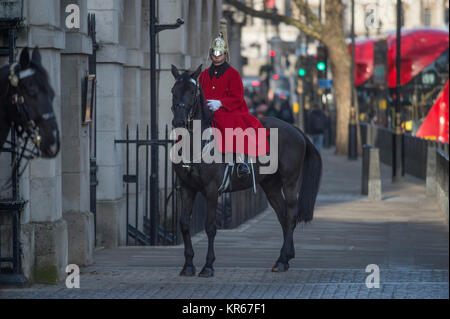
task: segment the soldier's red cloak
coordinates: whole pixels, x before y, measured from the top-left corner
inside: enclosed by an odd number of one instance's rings
[[[262,125],[258,119],[249,113],[249,109],[244,98],[244,91],[242,79],[238,71],[225,62],[225,63],[218,67],[211,66],[200,74],[199,81],[204,93],[205,100],[220,100],[223,106],[214,113],[214,122],[211,124],[218,129],[222,135],[222,141],[218,140],[218,150],[222,153],[243,153],[252,156],[258,156],[263,155],[269,152],[269,147],[267,137],[269,133]],[[240,128],[244,131],[249,128],[254,128],[255,135],[244,139],[243,143],[237,138],[225,140],[225,128]],[[258,132],[260,132],[260,137],[258,140]]]

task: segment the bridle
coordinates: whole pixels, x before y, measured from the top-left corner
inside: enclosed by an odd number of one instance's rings
[[[200,87],[199,82],[191,78],[190,82],[196,85],[194,96],[194,100],[190,109],[187,115],[187,120],[184,127],[186,129],[191,133],[193,132],[193,123],[195,115],[197,114],[199,101],[201,97],[200,92]],[[186,108],[186,104],[184,103],[176,103],[172,108],[173,112],[174,111],[178,108]]]
[[[19,86],[21,80],[34,75],[37,72],[31,67],[24,70],[19,70],[20,66],[17,62],[10,65],[10,70],[8,78],[9,82],[7,97],[11,97],[9,103],[16,109],[19,119],[14,124],[18,139],[15,143],[7,141],[5,143],[11,147],[11,151],[17,156],[13,164],[13,173],[20,167],[21,160],[25,158],[27,160],[26,164],[18,175],[19,179],[23,174],[30,161],[31,160],[41,156],[40,146],[42,138],[39,132],[39,123],[56,118],[53,112],[44,113],[36,118],[31,117],[29,110]],[[33,141],[33,148],[28,150],[27,145],[30,140]],[[12,177],[7,183],[8,184],[12,181]]]
[[[199,82],[191,78],[190,77],[190,82],[196,85],[194,96],[194,100],[192,105],[187,115],[187,120],[184,127],[190,133],[191,137],[193,133],[193,124],[194,118],[198,111],[200,99],[202,98],[200,85]],[[178,108],[186,108],[186,103],[178,103],[171,107],[174,112]],[[194,163],[190,163],[188,164],[181,165],[190,172]],[[215,127],[214,117],[211,111],[208,109],[210,115]],[[201,142],[206,142],[205,140]]]

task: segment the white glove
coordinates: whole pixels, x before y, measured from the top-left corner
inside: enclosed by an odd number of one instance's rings
[[[209,108],[211,111],[216,112],[219,108],[223,106],[220,100],[208,100],[207,103],[209,107]]]

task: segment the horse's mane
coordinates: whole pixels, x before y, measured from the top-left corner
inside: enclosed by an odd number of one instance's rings
[[[35,62],[31,61],[29,67],[33,68],[36,72],[36,76],[38,77],[38,81],[36,81],[37,85],[39,86],[40,90],[45,92],[49,95],[51,100],[55,97],[55,93],[53,89],[50,84],[49,77],[47,72],[43,66]],[[10,70],[10,65],[8,64],[0,68],[0,98],[4,98],[8,92],[7,88],[9,84],[8,83],[8,77]],[[1,105],[1,100],[0,103]]]
[[[209,126],[210,126],[210,113],[206,105],[203,90],[201,84],[202,83],[199,83],[200,101],[197,103],[200,108],[202,122],[203,122]],[[181,80],[185,81],[185,83],[189,83],[190,82],[192,78],[189,72],[187,71],[180,75]]]
[[[202,114],[202,118],[205,122],[206,124],[207,122],[209,127],[210,125],[210,123],[211,115],[209,111],[206,106],[205,99],[204,95],[203,90],[200,83],[199,91],[200,93],[200,107]]]
[[[52,101],[55,95],[55,93],[53,89],[50,84],[49,77],[47,72],[41,64],[34,63],[33,60],[30,63],[30,67],[34,68],[37,72],[37,76],[40,77],[38,82],[38,86],[44,91],[47,92],[50,97],[50,101]]]
[[[0,105],[2,105],[2,100],[6,97],[8,85],[7,81],[8,81],[9,70],[9,66],[8,65],[4,65],[6,66],[0,67]]]

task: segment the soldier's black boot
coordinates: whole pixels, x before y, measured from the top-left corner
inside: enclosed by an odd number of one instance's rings
[[[237,174],[239,178],[245,176],[250,175],[251,172],[250,169],[249,165],[245,156],[243,156],[243,160],[242,163],[238,163],[237,170]]]

